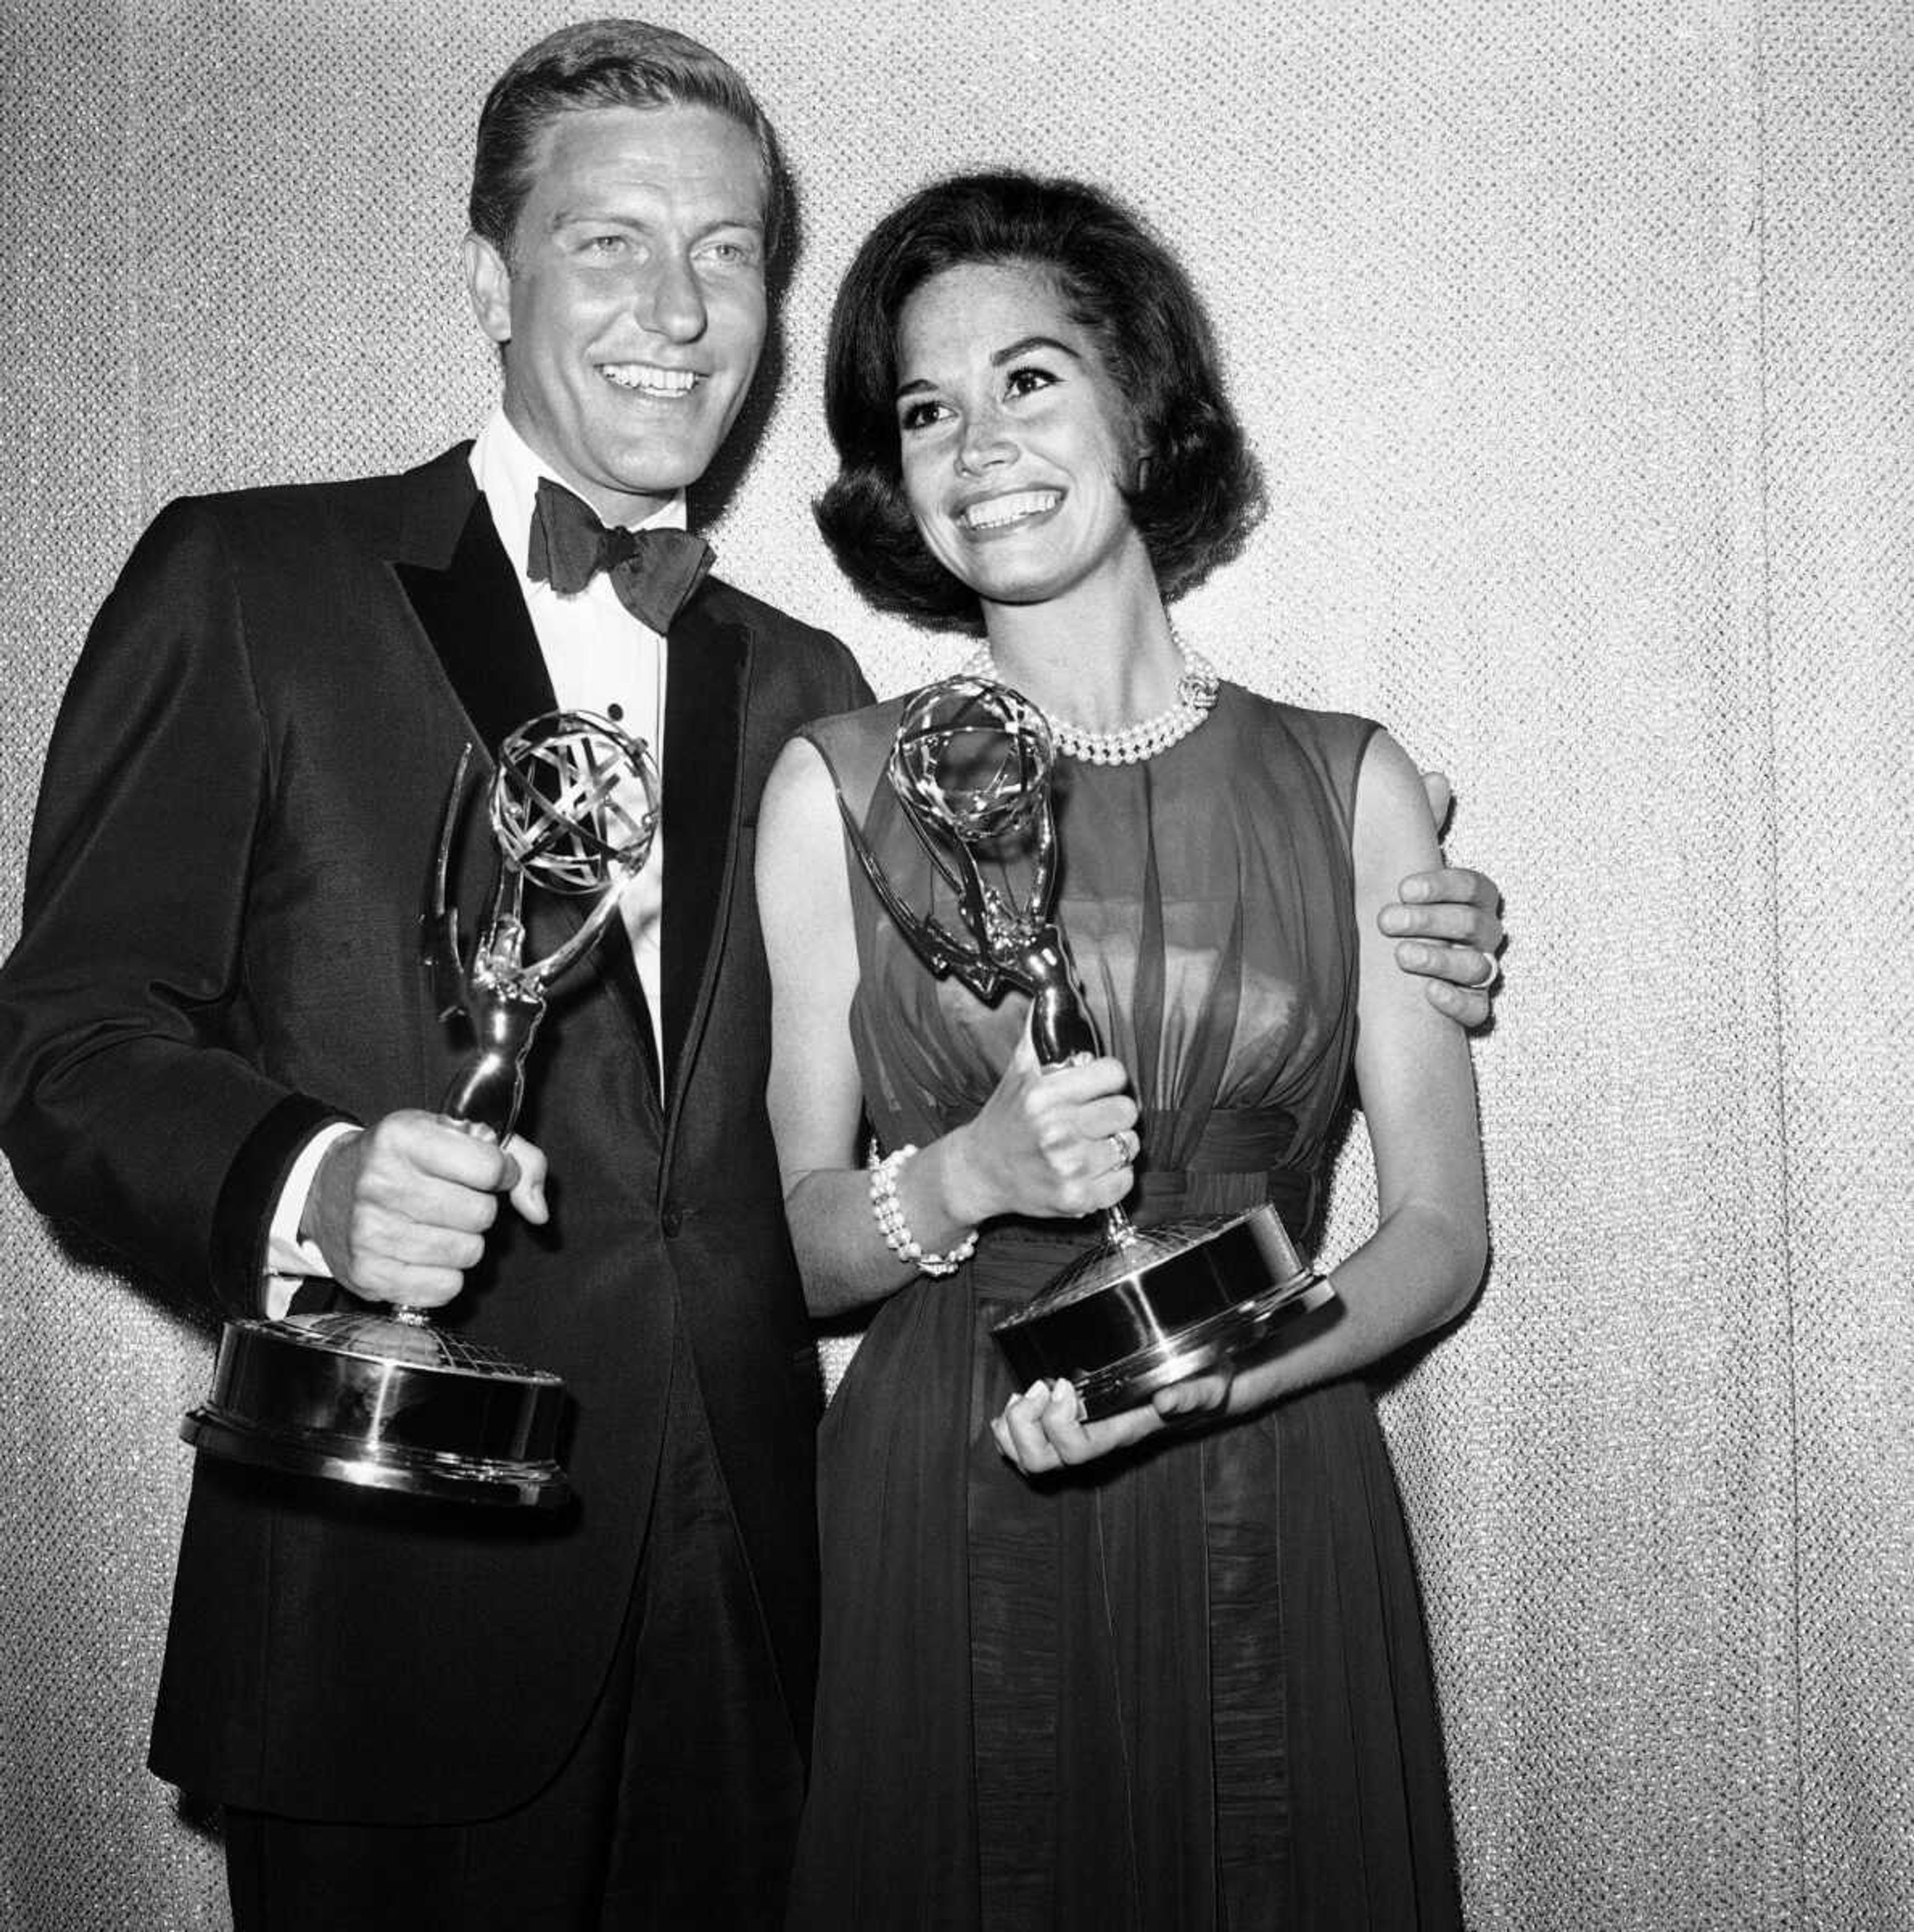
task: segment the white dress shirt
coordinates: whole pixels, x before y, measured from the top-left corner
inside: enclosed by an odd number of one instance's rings
[[[544,477],[567,485],[530,448],[498,408],[476,437],[469,462],[518,578],[560,709],[588,711],[608,717],[646,744],[662,774],[667,656],[664,639],[627,610],[602,572],[582,592],[566,597],[526,575],[529,540],[538,482]],[[328,1271],[315,1244],[298,1238],[298,1227],[317,1168],[328,1147],[352,1128],[337,1124],[314,1134],[290,1170],[269,1228],[264,1303],[268,1316],[284,1315],[300,1278]],[[640,984],[646,998],[661,1066],[662,837],[657,836],[637,884],[626,896],[622,910]],[[634,529],[685,529],[686,502],[681,493]],[[437,1096],[421,1096],[419,1105],[430,1106]]]

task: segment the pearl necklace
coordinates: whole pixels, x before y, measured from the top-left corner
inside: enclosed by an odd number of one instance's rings
[[[1154,716],[1108,731],[1095,731],[1045,712],[1056,748],[1072,758],[1094,764],[1114,766],[1145,762],[1189,735],[1202,724],[1216,702],[1220,681],[1217,672],[1200,653],[1186,646],[1173,630],[1172,634],[1180,662],[1174,703]],[[987,643],[962,667],[965,674],[1004,682]]]

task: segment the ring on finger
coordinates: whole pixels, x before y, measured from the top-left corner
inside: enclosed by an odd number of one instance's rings
[[[1111,1144],[1114,1157],[1111,1171],[1114,1172],[1129,1164],[1133,1155],[1128,1130],[1120,1130],[1112,1133],[1107,1137]]]
[[[1477,981],[1467,983],[1463,990],[1486,992],[1496,986],[1502,976],[1502,966],[1500,958],[1494,954],[1486,955],[1487,963],[1487,970],[1485,975]]]

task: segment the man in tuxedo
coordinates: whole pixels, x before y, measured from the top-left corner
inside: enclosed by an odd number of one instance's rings
[[[242,1316],[367,1302],[427,1306],[504,1356],[560,1372],[575,1400],[566,1456],[578,1502],[565,1513],[458,1510],[201,1458],[192,1483],[152,1748],[158,1774],[221,1804],[238,1928],[752,1926],[776,1922],[801,1790],[816,1634],[812,1445],[817,1382],[764,1108],[769,1010],[750,861],[758,792],[778,748],[799,724],[868,697],[844,646],[724,584],[684,530],[684,498],[733,426],[760,356],[783,189],[771,130],[741,78],[709,50],[664,28],[610,21],[566,28],[519,57],[490,92],[480,124],[465,266],[476,314],[502,359],[503,403],[477,437],[403,475],[178,501],[149,527],[94,625],[55,730],[30,856],[22,940],[0,977],[0,1141],[34,1202],[89,1230],[168,1292]],[[429,1112],[460,1055],[416,959],[417,913],[437,820],[459,752],[558,706],[609,713],[655,747],[664,776],[661,832],[627,922],[556,991],[531,1062],[521,1139],[501,1147]],[[1441,999],[1467,1020],[1498,929],[1489,881],[1438,873],[1398,915]],[[566,927],[536,906],[529,952],[548,952]]]

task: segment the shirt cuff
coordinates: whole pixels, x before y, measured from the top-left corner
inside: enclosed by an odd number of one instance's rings
[[[262,1296],[264,1313],[271,1319],[283,1318],[302,1279],[329,1274],[328,1267],[315,1242],[300,1239],[298,1231],[314,1178],[326,1151],[341,1138],[359,1130],[350,1123],[334,1122],[318,1130],[302,1149],[289,1171],[268,1227]]]

